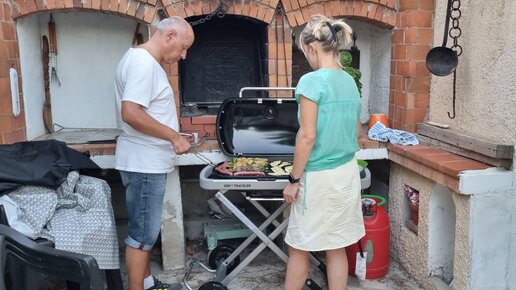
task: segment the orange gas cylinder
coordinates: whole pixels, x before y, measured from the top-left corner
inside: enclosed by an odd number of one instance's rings
[[[389,263],[390,228],[388,215],[384,206],[385,202],[385,198],[375,195],[362,195],[362,203],[363,215],[366,233],[361,240],[362,251],[367,252],[366,273],[366,279],[371,279],[383,277],[388,273]],[[350,275],[355,275],[356,255],[359,251],[358,242],[346,248]]]

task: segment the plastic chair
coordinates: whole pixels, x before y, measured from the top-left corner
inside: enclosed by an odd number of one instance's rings
[[[101,274],[95,259],[91,256],[59,250],[49,247],[41,245],[13,229],[4,225],[0,225],[0,290],[11,289],[38,289],[23,279],[24,272],[20,273],[19,270],[30,270],[36,273],[43,274],[48,277],[53,277],[62,280],[68,281],[83,289],[99,290],[104,288]]]
[[[123,285],[121,277],[120,269],[105,269],[105,274],[107,286],[109,290],[123,290]],[[31,281],[32,283],[36,283],[37,278],[32,271],[27,271],[23,269],[19,269],[19,273],[15,274],[16,278],[20,277],[19,278],[24,281]],[[0,203],[0,224],[8,227],[19,234],[24,236],[18,232],[10,227],[4,207]],[[34,242],[42,246],[54,248],[54,243],[46,239],[38,238]],[[80,289],[73,283],[68,283],[69,290]],[[22,272],[24,275],[20,276]]]

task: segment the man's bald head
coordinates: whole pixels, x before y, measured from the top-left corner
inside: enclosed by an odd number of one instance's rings
[[[187,51],[193,43],[194,39],[194,33],[190,24],[183,18],[176,16],[172,16],[160,21],[157,26],[157,31],[144,46],[148,49],[159,62],[163,62],[171,64],[186,58]]]
[[[172,29],[185,33],[189,32],[192,29],[189,23],[184,19],[180,17],[176,16],[171,16],[160,21],[157,26],[157,30],[161,33],[164,33]]]

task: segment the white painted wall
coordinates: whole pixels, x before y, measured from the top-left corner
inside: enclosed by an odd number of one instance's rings
[[[516,144],[516,83],[513,69],[516,65],[516,30],[512,29],[516,24],[516,0],[498,0],[496,1],[461,1],[461,7],[462,15],[459,22],[463,34],[458,41],[463,48],[463,53],[459,58],[459,63],[457,69],[457,83],[456,118],[452,120],[448,118],[447,113],[452,111],[452,75],[441,77],[433,76],[431,82],[429,119],[436,122],[449,124],[452,128],[461,130],[469,134],[491,139],[503,144]],[[447,0],[436,0],[436,9],[434,20],[434,46],[441,46],[444,32],[444,22]],[[452,46],[452,39],[448,38],[448,47]]]
[[[360,70],[362,74],[361,80],[362,84],[362,103],[361,122],[364,123],[368,122],[370,114],[375,113],[388,113],[389,90],[391,51],[391,40],[392,30],[381,28],[365,22],[357,20],[345,20],[357,34],[356,46],[360,51]],[[304,26],[294,28],[295,39],[300,40],[299,36]]]
[[[508,272],[508,285],[516,285],[516,222],[514,216],[510,225],[509,224],[511,235],[509,243],[509,257],[513,257],[509,259]],[[513,177],[513,194],[515,194],[516,192],[516,174],[514,174]],[[516,160],[516,157],[513,159]]]
[[[469,252],[471,267],[468,284],[469,289],[512,289],[516,282],[516,198],[516,172],[495,168],[467,171],[461,173],[459,187],[461,194],[471,195],[470,211],[469,244]],[[515,156],[512,162],[516,161]]]
[[[65,127],[80,128],[116,128],[116,117],[114,87],[114,75],[117,63],[128,48],[132,46],[132,41],[136,25],[134,20],[117,16],[97,13],[75,12],[77,13],[67,13],[53,14],[56,25],[58,46],[57,69],[61,87],[55,82],[51,82],[50,89],[52,100],[52,114],[54,122]]]
[[[470,289],[511,289],[515,285],[509,282],[514,281],[514,273],[515,271],[513,262],[516,258],[514,246],[515,246],[514,235],[513,229],[516,222],[516,200],[515,198],[516,188],[512,187],[504,190],[492,191],[488,190],[483,194],[473,195],[471,201],[470,246],[470,255],[473,259],[471,265],[471,272],[469,284]]]
[[[381,113],[388,114],[389,91],[391,52],[391,42],[392,30],[378,27],[366,22],[355,20],[348,20],[347,22],[357,34],[357,38],[356,45],[360,51],[360,70],[362,73],[361,81],[363,85],[362,92],[363,105],[362,109],[361,118],[361,122],[367,122],[371,113]]]
[[[58,53],[57,57],[50,62],[50,66],[55,65],[61,85],[55,80],[50,82],[51,105],[53,122],[67,128],[116,128],[116,115],[114,95],[114,74],[117,63],[128,48],[132,46],[132,41],[137,23],[135,20],[114,15],[89,12],[74,12],[72,13],[53,13],[53,17],[56,24]],[[44,101],[44,92],[41,49],[41,35],[48,35],[48,28],[49,14],[39,14],[24,17],[17,21],[17,30],[20,43],[20,56],[26,114],[27,136],[29,140],[39,136],[45,133],[42,117],[42,113]],[[148,36],[145,26],[141,26],[140,31],[146,40]]]
[[[44,92],[41,40],[41,35],[38,15],[31,15],[17,20],[16,25],[19,44],[21,72],[18,73],[22,76],[22,88],[23,92],[27,139],[31,140],[46,133],[45,130],[43,120]]]
[[[452,196],[453,192],[437,183],[430,194],[428,226],[429,236],[428,244],[429,248],[428,255],[428,264],[429,276],[436,276],[448,284],[452,281],[453,275],[453,271],[455,243],[455,232],[456,210]]]

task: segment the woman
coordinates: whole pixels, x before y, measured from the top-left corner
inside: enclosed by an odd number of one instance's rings
[[[354,154],[359,149],[357,139],[361,100],[354,79],[342,69],[338,55],[339,44],[348,45],[351,40],[351,28],[342,20],[333,20],[321,15],[315,15],[300,34],[300,45],[310,65],[314,71],[306,74],[301,78],[296,88],[295,97],[299,104],[299,129],[296,142],[293,167],[288,184],[283,193],[285,201],[292,203],[289,222],[285,242],[290,246],[285,285],[285,290],[296,290],[302,288],[309,271],[309,251],[325,251],[327,259],[327,275],[330,290],[346,289],[348,266],[345,247],[355,243],[365,235],[361,206],[359,169]]]

